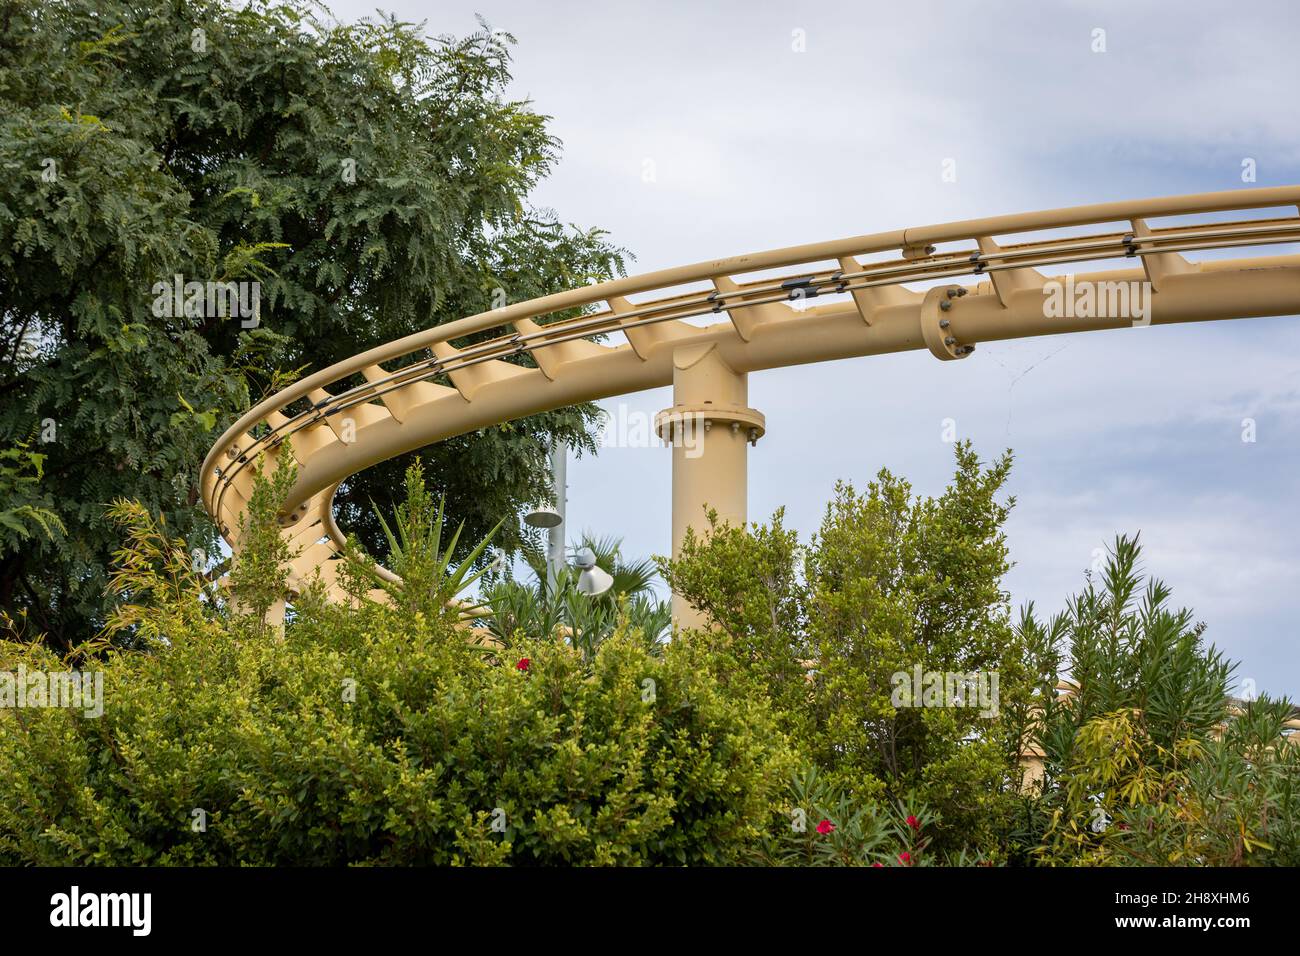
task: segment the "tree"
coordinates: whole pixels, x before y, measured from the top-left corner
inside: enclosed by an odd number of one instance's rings
[[[45,456],[30,449],[25,442],[0,452],[0,501],[4,502],[0,510],[0,545],[12,549],[28,539],[41,534],[52,539],[66,530],[53,510],[49,496],[40,489]]]
[[[841,482],[817,533],[806,547],[783,525],[779,511],[770,525],[743,529],[716,525],[706,540],[689,533],[676,560],[665,561],[665,576],[674,590],[706,614],[712,628],[696,636],[731,661],[728,680],[770,697],[787,729],[830,784],[861,800],[913,797],[934,808],[936,847],[949,852],[961,843],[992,850],[1003,821],[1012,811],[1019,745],[999,707],[1030,692],[1020,643],[1010,624],[1008,596],[1000,583],[1009,566],[1003,524],[1013,502],[999,499],[1011,466],[1010,453],[984,467],[967,442],[956,448],[956,473],[950,486],[937,498],[917,496],[906,482],[883,470],[864,494]],[[949,691],[932,694],[933,675],[970,677],[990,692],[988,702],[966,697],[955,707]],[[898,693],[919,671],[927,684]]]
[[[1195,623],[1191,611],[1170,606],[1171,588],[1142,572],[1140,539],[1119,536],[1112,545],[1098,581],[1090,580],[1060,614],[1043,624],[1028,607],[1017,626],[1032,659],[1044,663],[1035,732],[1044,753],[1043,799],[1036,811],[1044,817],[1037,857],[1056,864],[1235,865],[1257,861],[1294,865],[1300,845],[1296,811],[1300,797],[1300,750],[1281,736],[1283,725],[1296,711],[1289,701],[1263,699],[1234,707],[1227,688],[1235,666],[1204,639],[1205,624]],[[1067,669],[1071,693],[1054,692]]]
[[[385,19],[338,26],[306,0],[230,6],[217,0],[0,0],[0,357],[0,448],[27,446],[45,457],[38,495],[67,533],[0,539],[0,610],[29,613],[56,645],[70,646],[103,623],[108,559],[117,538],[105,506],[118,496],[137,500],[195,547],[215,555],[217,538],[198,505],[197,469],[210,444],[237,414],[298,371],[319,369],[367,347],[469,314],[617,274],[623,257],[600,233],[564,226],[552,212],[530,208],[527,195],[558,159],[558,144],[529,103],[507,98],[510,36],[485,26],[469,37],[427,39],[422,26]],[[457,438],[426,451],[432,490],[476,540],[496,521],[544,494],[545,452],[555,438],[593,451],[594,409],[583,405]],[[359,476],[340,489],[340,519],[383,558],[385,542],[370,503],[391,511],[406,461],[398,460]],[[185,282],[242,283],[236,300],[175,305],[168,291],[178,274]],[[524,532],[510,519],[497,544],[517,547]]]

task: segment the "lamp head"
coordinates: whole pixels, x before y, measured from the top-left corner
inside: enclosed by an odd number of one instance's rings
[[[580,593],[592,597],[605,593],[613,584],[612,576],[594,564],[590,567],[582,569],[578,577],[577,588]]]
[[[542,529],[549,529],[559,526],[563,519],[559,512],[552,506],[544,504],[538,504],[524,516],[524,522],[531,527]]]
[[[597,566],[595,554],[590,547],[582,547],[576,553],[574,559],[574,565],[581,570],[577,581],[577,590],[582,594],[593,597],[603,593],[613,585],[613,579],[611,575]]]

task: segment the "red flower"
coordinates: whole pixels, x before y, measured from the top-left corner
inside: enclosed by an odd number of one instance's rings
[[[921,826],[920,822],[915,815],[910,815],[905,819],[908,826],[915,830],[919,830]]]
[[[899,861],[905,865],[910,865],[911,859],[910,852],[904,851],[898,855]]]
[[[824,835],[831,833],[836,829],[835,825],[827,819],[823,819],[816,827],[818,833]]]
[[[1122,831],[1130,830],[1129,824],[1124,823],[1117,824],[1117,828]]]
[[[872,867],[875,868],[879,868],[883,866],[884,865],[879,862],[873,862]]]
[[[515,666],[518,671],[528,671],[531,663],[530,658],[524,657],[517,662]]]

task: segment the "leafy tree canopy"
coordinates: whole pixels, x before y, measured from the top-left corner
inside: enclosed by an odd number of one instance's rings
[[[581,231],[530,205],[527,195],[557,160],[558,144],[530,103],[507,98],[510,36],[483,27],[470,37],[427,39],[424,27],[387,18],[340,26],[306,0],[234,5],[208,0],[0,0],[0,428],[0,449],[9,448],[3,480],[14,485],[37,472],[27,453],[41,454],[39,487],[28,482],[0,527],[0,610],[26,612],[59,644],[76,642],[103,620],[107,559],[117,538],[104,510],[119,495],[136,499],[197,547],[216,548],[213,532],[198,504],[196,469],[221,429],[292,371],[311,371],[387,340],[488,308],[619,273],[623,255],[597,230]],[[581,406],[453,440],[425,452],[434,489],[473,539],[541,491],[545,448],[554,437],[591,450],[592,408]],[[178,275],[186,281],[261,283],[256,319],[166,309],[155,286]],[[398,460],[359,477],[340,490],[340,518],[382,555],[384,542],[370,500],[390,508],[405,464]],[[518,544],[521,529],[510,521],[497,543]]]

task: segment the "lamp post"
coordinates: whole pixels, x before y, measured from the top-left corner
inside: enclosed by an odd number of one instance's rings
[[[523,519],[531,527],[547,529],[548,535],[546,554],[546,590],[549,595],[554,593],[559,573],[564,565],[566,500],[567,496],[567,444],[557,441],[551,451],[550,460],[554,505],[537,504]]]
[[[557,441],[552,449],[551,464],[555,508],[559,516],[559,521],[548,529],[547,578],[548,592],[553,593],[560,572],[564,565],[566,504],[567,500],[567,444]]]

